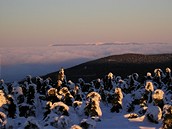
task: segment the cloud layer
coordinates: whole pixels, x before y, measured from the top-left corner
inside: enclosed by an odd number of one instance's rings
[[[31,74],[32,76],[36,76],[46,74],[51,72],[56,71],[61,67],[67,68],[84,62],[103,57],[111,55],[129,53],[153,54],[167,53],[171,53],[172,48],[172,44],[168,43],[115,43],[117,44],[110,43],[106,44],[102,43],[101,44],[81,45],[77,45],[63,46],[53,45],[45,47],[27,47],[21,48],[23,47],[14,48],[16,47],[10,48],[0,48],[0,74],[0,78],[2,78],[6,81],[12,81],[19,80],[25,77],[26,75]]]

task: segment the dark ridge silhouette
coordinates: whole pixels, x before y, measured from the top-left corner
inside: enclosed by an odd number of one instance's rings
[[[125,78],[129,75],[133,73],[138,73],[140,77],[139,79],[146,75],[147,72],[151,72],[153,76],[154,74],[154,69],[159,68],[161,68],[164,72],[165,70],[165,68],[169,67],[171,70],[172,66],[172,54],[158,54],[152,55],[134,54],[131,53],[129,54],[115,55],[102,58],[84,63],[67,69],[65,69],[65,74],[67,78],[67,80],[72,80],[73,82],[77,82],[78,80],[78,78],[82,78],[86,81],[88,82],[98,78],[102,78],[107,74],[110,72],[111,72],[116,76],[122,76],[120,77]],[[54,81],[58,80],[57,79],[57,73],[58,71],[51,73],[44,76],[42,77],[45,78],[50,77]]]

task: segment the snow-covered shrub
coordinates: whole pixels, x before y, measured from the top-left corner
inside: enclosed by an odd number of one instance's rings
[[[4,90],[0,90],[0,108],[5,104],[7,103],[7,100],[5,96],[3,95],[5,95],[3,91]]]
[[[139,89],[135,91],[131,94],[134,100],[135,101],[139,101],[142,97],[144,93],[144,90],[143,89]],[[139,104],[138,102],[137,104]]]
[[[73,127],[72,125],[70,129],[82,129],[82,127],[78,125],[73,125]]]
[[[74,101],[72,105],[72,106],[76,112],[78,114],[76,115],[82,116],[84,113],[84,108],[85,106],[83,102],[81,101]]]
[[[165,96],[164,98],[164,92],[162,90],[158,89],[154,91],[152,96],[154,104],[158,106],[162,109],[163,109],[164,104],[164,100]]]
[[[101,97],[99,93],[95,92],[90,92],[87,96],[88,103],[87,104],[85,108],[85,114],[91,116],[98,116],[98,117],[102,116],[102,112],[100,106]]]
[[[139,76],[137,73],[133,73],[132,75],[129,75],[127,79],[125,79],[127,84],[128,84],[129,87],[128,88],[127,93],[130,93],[133,92],[136,88],[137,90],[140,84],[137,80],[138,80]]]
[[[123,94],[121,88],[115,88],[115,94],[119,96],[118,101],[121,105],[122,104]]]
[[[63,101],[66,105],[71,106],[73,105],[71,104],[75,101],[74,100],[73,96],[69,93],[67,93],[65,97],[64,95]]]
[[[155,69],[154,72],[155,76],[158,76],[159,77],[163,75],[163,71],[159,68]]]
[[[164,99],[164,92],[162,90],[158,89],[154,91],[153,96],[152,94],[153,99],[157,100],[161,100]]]
[[[70,125],[71,120],[70,119],[68,116],[63,116],[63,115],[59,117],[57,123],[58,121],[58,128],[63,129],[65,129],[69,127]]]
[[[7,121],[7,123],[5,127],[8,129],[16,129],[17,128],[15,124],[17,123],[15,123],[16,119],[8,118]]]
[[[52,110],[50,111],[60,116],[61,115],[67,115],[68,117],[69,113],[68,110],[69,112],[69,107],[65,104],[62,102],[55,102],[51,107],[50,109]]]
[[[12,92],[12,94],[17,102],[17,104],[19,104],[23,102],[24,102],[24,97],[22,88],[19,86],[14,86]]]
[[[68,93],[70,93],[67,87],[64,87],[60,89],[59,94],[63,95],[64,96]]]
[[[62,85],[62,81],[61,80],[57,80],[57,84],[56,87],[58,91],[60,90]]]
[[[41,127],[38,123],[36,119],[33,117],[28,117],[25,123],[24,122],[24,126],[23,129],[41,129]]]
[[[43,126],[53,126],[49,128],[51,128],[54,127],[60,129],[66,129],[70,127],[71,123],[71,121],[69,117],[67,116],[62,116],[64,115],[58,116],[55,114],[52,113],[48,115],[45,121],[45,125]]]
[[[138,106],[138,110],[137,108],[136,113],[140,116],[146,115],[145,114],[148,108],[147,106],[140,106],[142,107]]]
[[[48,115],[45,120],[44,125],[45,126],[50,126],[60,129],[64,129],[69,128],[71,124],[71,119],[67,116],[63,116],[65,115],[58,116],[57,114],[53,113],[52,113]]]
[[[168,109],[172,106],[169,104],[165,104],[163,107],[162,114],[163,112],[163,117],[164,115],[169,113],[169,110]]]
[[[156,123],[157,123],[161,120],[162,116],[162,112],[160,107],[156,106],[149,106],[146,113],[146,117],[147,117],[149,121]]]
[[[95,92],[91,92],[87,95],[87,99],[93,99],[99,102],[101,101],[101,97],[99,93]]]
[[[75,83],[73,83],[70,79],[67,84],[70,90],[74,89],[75,85]]]
[[[47,100],[52,102],[52,103],[60,101],[62,99],[62,95],[58,95],[57,89],[55,88],[50,88],[47,92]]]
[[[36,88],[37,86],[36,85],[32,83],[33,84],[29,84],[28,86],[27,97],[27,103],[33,105],[36,103],[35,97],[37,92]]]
[[[26,82],[27,80],[28,84],[31,84],[32,82],[32,76],[31,75],[27,75],[26,78]]]
[[[162,129],[171,129],[172,127],[172,106],[168,106],[168,108],[166,110],[163,121]]]
[[[78,78],[78,82],[81,84],[86,82],[81,78]]]
[[[127,115],[127,118],[130,119],[137,118],[138,116],[139,115],[135,113],[131,113]]]
[[[80,122],[80,126],[84,129],[95,129],[96,127],[96,123],[93,119],[89,118],[88,119],[84,119]]]
[[[66,77],[64,71],[64,70],[65,69],[61,68],[58,73],[58,75],[57,79],[62,81],[62,82],[66,81]]]
[[[74,109],[82,105],[82,101],[74,101],[72,105],[74,108]]]
[[[21,117],[25,117],[26,118],[30,116],[35,116],[36,114],[36,107],[34,105],[30,105],[26,103],[23,103],[19,105],[19,116]]]
[[[12,90],[14,97],[18,97],[19,95],[23,95],[23,92],[21,87],[20,86],[14,87],[13,88],[13,92]]]
[[[49,113],[50,115],[52,104],[51,100],[50,102],[49,100],[46,104],[46,105],[43,112],[45,112],[43,114],[44,118],[42,119],[45,119],[46,118]]]
[[[8,115],[7,113],[8,117],[13,118],[15,118],[17,116],[16,112],[17,114],[16,109],[17,111],[17,105],[15,100],[13,96],[9,94],[8,96],[7,94],[7,109],[6,110],[8,111]]]
[[[150,72],[147,72],[147,77],[151,77],[152,76]]]
[[[171,71],[171,69],[167,67],[166,70],[167,73],[170,73]]]
[[[102,88],[103,84],[100,78],[97,79],[93,81],[94,87],[97,91],[101,86]]]
[[[90,99],[90,100],[84,109],[85,113],[85,115],[93,117],[94,116],[101,117],[102,116],[102,112],[98,101],[95,99],[94,98]]]
[[[108,75],[108,79],[113,79],[113,75],[114,76],[112,72],[108,73],[107,77]]]
[[[145,90],[149,92],[153,92],[154,90],[154,86],[152,82],[151,81],[147,81],[145,86]]]
[[[122,88],[115,88],[114,94],[113,95],[111,103],[112,101],[112,105],[111,112],[117,112],[118,113],[121,108],[122,110],[122,105],[123,95],[121,89]]]
[[[7,118],[6,114],[5,114],[2,112],[0,112],[0,128],[4,128],[7,123]]]
[[[41,90],[43,83],[43,79],[41,77],[37,76],[36,79],[37,90],[40,94]]]
[[[55,88],[51,88],[47,91],[47,95],[50,96],[56,96],[57,92],[57,89]]]
[[[49,113],[51,114],[48,114],[43,123],[44,123],[44,127],[47,126],[52,126],[56,128],[58,128],[58,120],[59,116],[56,115],[58,114],[53,113]]]
[[[122,91],[126,93],[127,93],[128,86],[124,80],[120,79],[119,79],[117,83],[117,87],[121,88]]]
[[[5,94],[8,94],[8,91],[7,86],[2,78],[0,81],[0,90],[3,90]]]

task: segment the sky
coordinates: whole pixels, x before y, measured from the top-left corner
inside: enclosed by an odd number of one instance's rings
[[[26,0],[0,0],[0,47],[24,46],[46,46],[52,44],[78,43],[113,42],[131,42],[150,43],[155,42],[172,43],[172,7],[172,0]]]

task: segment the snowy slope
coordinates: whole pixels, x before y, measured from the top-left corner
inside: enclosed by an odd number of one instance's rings
[[[145,116],[140,117],[136,118],[130,119],[127,118],[128,114],[126,112],[116,113],[111,113],[110,111],[110,107],[103,104],[102,105],[102,109],[103,113],[102,120],[101,122],[97,122],[97,124],[96,129],[157,129],[161,128],[161,125],[162,123],[157,124],[150,122],[146,119],[145,120]]]

